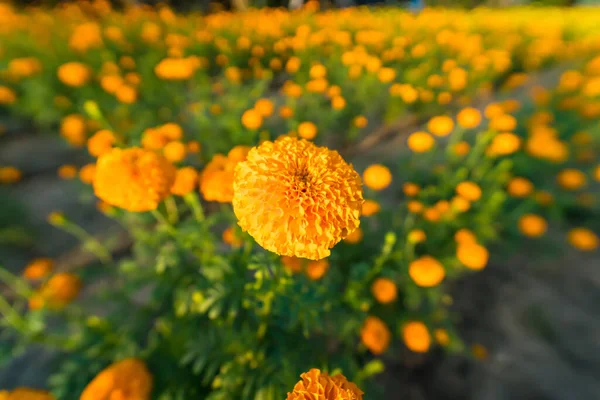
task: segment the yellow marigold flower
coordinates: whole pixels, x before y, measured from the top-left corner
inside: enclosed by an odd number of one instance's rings
[[[166,145],[169,141],[169,139],[166,135],[161,129],[149,128],[143,132],[141,141],[142,145],[145,149],[154,150],[162,150]]]
[[[312,66],[311,67],[309,71],[309,75],[311,79],[316,79],[325,78],[327,73],[327,71],[326,67],[321,64],[316,64]]]
[[[394,80],[396,76],[396,72],[394,69],[385,67],[387,68],[381,68],[378,72],[378,78],[380,82],[384,83],[388,83]]]
[[[409,275],[418,286],[425,287],[432,287],[437,285],[445,278],[445,271],[443,265],[433,257],[429,256],[424,256],[412,261],[409,265]]]
[[[115,148],[100,157],[97,162],[96,175],[94,181],[94,191],[99,198],[109,204],[133,212],[141,212],[155,210],[163,199],[169,195],[176,176],[176,169],[169,161],[162,156],[152,151],[134,147],[127,149]]]
[[[143,362],[140,359],[128,358],[113,364],[101,371],[86,387],[81,395],[80,400],[106,400],[121,399],[150,400],[151,396],[153,381],[152,376]]]
[[[58,79],[66,85],[74,87],[81,87],[87,83],[91,76],[91,71],[88,66],[82,63],[78,62],[69,62],[60,66],[57,71]]]
[[[22,172],[18,169],[14,167],[10,166],[0,167],[0,183],[5,184],[12,184],[17,182],[21,180],[22,176]]]
[[[364,233],[360,227],[359,227],[345,238],[344,237],[344,242],[351,244],[356,244],[362,241],[363,237],[364,237]]]
[[[272,115],[274,111],[274,106],[272,101],[268,99],[259,99],[255,104],[254,109],[263,117],[268,117]]]
[[[44,278],[50,274],[53,269],[54,263],[51,259],[47,258],[39,258],[31,261],[26,267],[23,273],[23,277],[30,280],[38,280]]]
[[[417,153],[428,152],[435,144],[435,139],[429,134],[425,132],[419,131],[420,132],[415,132],[410,135],[407,140],[407,144],[409,148],[413,151]]]
[[[452,150],[456,155],[460,156],[464,156],[468,154],[471,148],[471,145],[467,142],[465,141],[461,141],[453,145]]]
[[[171,193],[179,196],[183,196],[193,191],[195,188],[198,181],[198,172],[192,167],[184,167],[177,170],[174,182],[171,188]]]
[[[59,177],[63,179],[72,179],[77,176],[77,170],[76,166],[72,165],[68,164],[70,165],[64,165],[60,167],[59,168],[57,172]]]
[[[482,192],[481,188],[475,183],[470,181],[463,181],[457,185],[456,189],[456,193],[460,196],[470,201],[476,201],[481,198]]]
[[[526,214],[521,216],[518,222],[518,227],[521,232],[522,233],[527,236],[536,238],[542,236],[546,232],[547,228],[547,223],[545,219],[538,215],[534,214]]]
[[[368,316],[364,323],[361,330],[361,340],[363,343],[373,354],[378,355],[383,353],[388,348],[391,338],[391,332],[384,322],[380,319],[374,316]]]
[[[459,212],[464,212],[468,211],[471,205],[470,201],[460,196],[456,196],[451,200],[450,204],[452,209]]]
[[[233,227],[229,227],[223,232],[222,237],[223,241],[231,246],[235,248],[240,247],[243,243],[241,239],[236,235],[235,228]]]
[[[201,149],[201,145],[198,141],[194,140],[192,140],[187,143],[187,152],[192,154],[199,153]]]
[[[17,98],[15,91],[8,87],[4,86],[0,86],[0,105],[3,104],[12,104],[16,102]]]
[[[489,258],[489,254],[488,250],[484,247],[474,242],[464,242],[458,244],[457,250],[456,254],[459,261],[468,268],[475,270],[480,270],[484,268],[487,264]]]
[[[457,115],[457,120],[458,124],[464,128],[470,129],[475,128],[481,123],[482,117],[481,112],[474,108],[465,108],[460,111]]]
[[[575,169],[565,169],[560,171],[556,178],[558,183],[563,189],[568,190],[577,190],[585,186],[587,180],[586,176],[582,171]]]
[[[79,177],[82,182],[86,184],[92,184],[95,177],[96,167],[96,165],[92,163],[88,164],[87,164],[80,169],[79,173]]]
[[[244,112],[241,119],[242,125],[248,129],[253,130],[258,129],[262,125],[263,119],[262,115],[258,111],[254,109],[249,109]]]
[[[435,339],[439,344],[443,346],[447,346],[450,342],[450,337],[448,333],[445,329],[439,328],[434,331],[434,335]]]
[[[419,229],[414,229],[409,232],[407,236],[407,240],[412,243],[417,243],[422,242],[426,240],[426,235],[424,231]]]
[[[411,197],[415,196],[419,193],[421,189],[419,185],[411,182],[407,182],[405,183],[404,183],[402,188],[403,192],[406,196]]]
[[[392,178],[391,172],[388,168],[383,165],[379,164],[373,164],[366,168],[363,174],[363,177],[365,185],[370,188],[377,191],[382,190],[386,188],[391,184]]]
[[[385,304],[393,302],[397,297],[397,288],[395,284],[391,279],[385,278],[377,278],[373,283],[371,287],[371,291],[376,300],[381,303]]]
[[[500,104],[496,103],[490,103],[484,110],[484,114],[487,118],[491,119],[501,115],[505,113],[504,109],[503,108]]]
[[[346,163],[336,151],[316,146],[310,142],[289,137],[284,137],[273,142],[266,141],[249,152],[247,160],[238,164],[235,171],[233,208],[243,230],[248,232],[263,248],[281,255],[294,256],[317,260],[328,256],[333,246],[358,228],[360,213],[363,201],[360,176]]]
[[[331,99],[332,108],[336,110],[340,110],[344,108],[346,105],[346,100],[341,96],[336,96]]]
[[[331,377],[327,374],[317,369],[312,369],[307,372],[300,375],[302,379],[294,387],[292,392],[288,392],[286,400],[362,400],[363,392],[353,383],[348,381],[346,377],[340,374]]]
[[[402,326],[402,333],[403,339],[406,345],[410,350],[414,352],[423,353],[428,351],[431,345],[431,337],[428,330],[426,326],[423,322],[417,321],[411,321]]]
[[[420,202],[415,200],[412,200],[407,203],[407,208],[411,213],[415,213],[415,214],[420,212],[424,209],[424,205]]]
[[[192,77],[196,70],[196,63],[190,58],[165,58],[156,65],[154,69],[155,74],[161,79],[168,80],[186,80]]]
[[[227,203],[232,201],[234,194],[233,190],[234,174],[235,168],[238,163],[245,160],[249,150],[248,146],[235,146],[229,153],[227,157],[221,154],[215,155],[205,168],[200,177],[200,190],[206,200]]]
[[[454,240],[459,244],[468,243],[476,243],[477,239],[474,233],[469,230],[465,228],[462,228],[456,232],[454,236]]]
[[[61,122],[60,131],[61,135],[71,144],[76,147],[80,147],[84,145],[86,140],[86,126],[84,118],[81,116],[76,114],[72,114],[63,118]]]
[[[322,278],[329,268],[329,261],[325,259],[320,259],[322,260],[317,260],[308,262],[306,269],[306,275],[312,280],[318,280]]]
[[[292,256],[283,256],[279,259],[281,259],[283,265],[292,272],[294,273],[298,273],[302,271],[304,267],[304,261],[307,261],[300,258]]]
[[[164,148],[163,153],[166,159],[174,163],[182,161],[186,155],[186,148],[185,144],[179,141],[172,141],[167,144]]]
[[[522,177],[515,177],[508,182],[507,191],[511,196],[520,198],[525,197],[532,193],[534,189],[533,183],[527,179]]]
[[[53,309],[61,309],[76,298],[81,288],[81,281],[76,275],[68,273],[57,273],[50,278],[30,299],[29,304],[30,309],[34,310],[46,306]]]
[[[294,115],[294,111],[291,107],[287,106],[281,106],[279,110],[279,114],[281,118],[287,119],[292,117]]]
[[[436,136],[446,136],[450,134],[454,128],[454,122],[450,117],[446,116],[437,116],[432,118],[431,118],[427,125],[429,132]]]
[[[518,136],[514,134],[509,132],[500,133],[494,137],[487,150],[487,155],[507,155],[511,154],[515,152],[520,148],[521,144],[521,140]]]
[[[104,129],[97,132],[89,138],[87,143],[88,151],[93,157],[98,157],[108,152],[112,149],[116,139],[112,131]]]
[[[517,125],[516,118],[511,115],[507,114],[502,114],[492,118],[489,123],[489,128],[498,131],[512,131],[516,129]]]
[[[20,387],[15,389],[10,392],[6,391],[0,391],[0,400],[55,400],[54,396],[49,393],[45,391],[35,389],[25,388]]]
[[[354,117],[353,122],[354,126],[360,129],[366,127],[368,123],[368,121],[366,117],[362,115],[361,115]]]
[[[125,85],[121,85],[117,90],[115,95],[118,101],[125,104],[130,104],[134,103],[137,99],[137,91],[133,87]]]
[[[580,228],[574,228],[569,231],[567,235],[567,239],[570,244],[576,248],[582,251],[592,251],[599,247],[600,240],[596,234],[592,231],[586,228],[578,227]]]
[[[365,200],[365,201],[362,206],[362,210],[361,215],[366,217],[371,216],[379,212],[381,208],[381,207],[377,201],[371,200]]]
[[[314,123],[310,122],[303,122],[298,125],[298,133],[300,137],[305,139],[310,140],[314,139],[316,136],[318,131],[316,126]]]

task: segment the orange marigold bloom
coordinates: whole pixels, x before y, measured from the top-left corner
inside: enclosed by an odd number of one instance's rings
[[[166,159],[170,161],[175,163],[181,161],[185,158],[186,154],[186,148],[185,144],[179,141],[174,141],[167,143],[163,150],[163,153]]]
[[[366,217],[371,216],[379,212],[381,208],[381,207],[377,201],[371,200],[365,200],[365,201],[362,206],[362,211],[361,215]]]
[[[462,109],[457,115],[457,120],[458,124],[464,128],[470,129],[477,127],[481,123],[482,117],[481,112],[474,108],[469,108]]]
[[[293,273],[297,273],[302,271],[304,267],[304,260],[300,258],[292,256],[282,256],[281,259],[283,265]]]
[[[407,144],[410,149],[416,153],[420,153],[429,151],[435,144],[435,140],[429,133],[420,131],[419,132],[415,132],[410,135],[407,140]]]
[[[481,196],[482,192],[481,188],[475,183],[470,181],[463,181],[457,185],[456,189],[456,193],[460,196],[470,201],[474,201],[478,200]]]
[[[538,215],[534,214],[525,214],[519,219],[518,223],[518,227],[521,232],[525,235],[531,237],[539,237],[543,235],[547,229],[547,223],[545,219]]]
[[[407,240],[411,243],[417,243],[422,242],[426,240],[426,235],[424,231],[419,229],[414,229],[409,232],[407,236]]]
[[[459,243],[458,245],[456,254],[459,261],[468,268],[475,270],[480,270],[484,268],[487,264],[489,258],[489,254],[488,250],[484,247],[474,242],[466,242],[464,243]]]
[[[455,241],[460,244],[463,243],[467,243],[471,242],[475,243],[477,242],[477,238],[473,232],[465,228],[462,228],[455,233],[454,238]]]
[[[79,177],[82,182],[88,184],[92,184],[95,177],[96,167],[96,165],[92,163],[88,164],[87,164],[80,169],[79,173]]]
[[[84,118],[81,116],[76,114],[72,114],[63,118],[61,122],[60,130],[61,136],[63,136],[68,142],[74,146],[80,147],[85,144],[86,136],[86,127]]]
[[[179,196],[183,196],[193,191],[196,186],[198,179],[198,172],[192,167],[184,167],[177,170],[174,183],[171,189],[171,193]]]
[[[368,316],[364,323],[361,330],[361,339],[363,343],[373,354],[378,355],[383,353],[388,348],[391,338],[391,332],[384,322],[380,319],[374,316]]]
[[[325,259],[320,259],[322,260],[311,261],[307,263],[306,270],[306,275],[312,280],[318,280],[322,278],[329,268],[329,261]]]
[[[263,98],[256,101],[254,109],[263,117],[268,117],[272,115],[274,111],[274,105],[272,101],[268,99]]]
[[[292,392],[288,392],[286,400],[363,400],[363,392],[353,383],[348,381],[344,375],[338,374],[331,377],[327,374],[317,369],[312,369],[307,372],[300,375],[302,379],[294,387]]]
[[[216,154],[210,162],[206,166],[200,177],[200,190],[205,199],[209,201],[215,201],[225,203],[231,202],[234,195],[233,187],[234,183],[234,173],[236,165],[240,162],[245,160],[249,151],[249,147],[245,146],[235,146],[229,153],[227,157],[221,154]]]
[[[140,359],[128,358],[113,364],[101,371],[86,387],[81,395],[80,400],[105,400],[122,399],[149,400],[151,396],[153,380],[151,375],[144,363]]]
[[[428,129],[433,135],[438,136],[446,136],[451,133],[454,128],[454,121],[450,117],[446,116],[438,116],[431,118],[427,125]]]
[[[76,87],[81,87],[87,83],[91,76],[91,71],[88,66],[82,63],[78,62],[69,62],[62,65],[58,68],[57,74],[60,81],[69,86]]]
[[[371,290],[373,295],[378,302],[385,304],[393,302],[397,297],[397,288],[395,284],[391,279],[385,278],[378,278],[372,283]]]
[[[58,273],[54,275],[30,298],[29,303],[30,309],[35,310],[47,306],[54,309],[59,309],[64,307],[76,298],[81,288],[81,281],[76,275],[69,273]]]
[[[17,96],[15,92],[15,91],[8,87],[0,85],[0,104],[12,104],[17,100]]]
[[[56,398],[49,393],[45,391],[35,389],[25,388],[17,388],[10,392],[4,390],[0,391],[0,400],[53,400]]]
[[[59,168],[57,172],[60,178],[65,179],[73,179],[77,174],[77,170],[76,166],[72,165],[68,164],[70,165],[64,165],[60,167]]]
[[[507,132],[500,133],[495,136],[487,149],[487,155],[506,155],[511,154],[515,152],[520,148],[521,144],[521,140],[518,136],[513,133]]]
[[[44,278],[52,272],[54,264],[52,260],[48,258],[39,258],[31,261],[26,267],[23,273],[23,277],[30,280],[36,280]]]
[[[418,286],[425,287],[432,287],[437,285],[445,278],[445,271],[443,265],[436,259],[430,256],[424,256],[412,261],[409,266],[409,275]]]
[[[329,256],[331,247],[357,229],[360,223],[359,217],[363,201],[360,177],[352,167],[344,161],[338,153],[304,140],[284,136],[274,142],[266,141],[249,152],[247,160],[238,164],[235,171],[233,208],[242,229],[248,232],[263,248],[281,255],[295,256],[316,260]]]
[[[557,182],[563,189],[568,190],[577,190],[581,188],[586,185],[587,180],[586,176],[582,171],[575,169],[569,168],[571,169],[565,169],[560,172],[559,173],[556,178]]]
[[[233,247],[240,247],[243,243],[241,239],[236,234],[234,227],[229,227],[225,229],[226,230],[222,233],[222,237],[223,241]]]
[[[576,248],[582,251],[592,251],[599,247],[600,240],[596,234],[592,231],[586,228],[580,228],[574,228],[569,231],[567,235],[567,239],[570,244]]]
[[[0,167],[0,183],[6,184],[10,184],[18,182],[22,177],[22,172],[17,168],[10,166],[5,167]]]
[[[344,237],[344,242],[351,244],[356,244],[362,241],[364,234],[361,228],[359,227],[345,238]]]
[[[511,115],[507,114],[503,114],[496,116],[491,119],[489,124],[489,128],[498,131],[513,131],[517,126],[517,122],[516,118]]]
[[[516,197],[525,197],[532,193],[534,189],[533,183],[527,179],[522,177],[515,177],[510,180],[507,187],[507,191],[511,196]]]
[[[423,322],[417,321],[412,321],[405,324],[402,328],[402,333],[403,339],[407,347],[414,352],[422,353],[427,352],[430,347],[431,343],[431,337],[429,332],[426,326]]]
[[[303,122],[298,125],[298,134],[303,138],[309,140],[311,140],[315,138],[317,134],[317,128],[315,124],[311,122]]]
[[[421,189],[419,185],[411,182],[407,182],[405,183],[404,183],[402,188],[405,195],[409,197],[411,197],[415,196],[419,193]]]
[[[389,169],[383,165],[379,164],[375,164],[366,168],[363,174],[364,183],[368,187],[374,190],[382,190],[388,187],[391,183],[392,179],[392,175]]]
[[[241,119],[242,125],[251,130],[255,130],[261,127],[263,120],[262,116],[257,110],[253,109],[249,109],[244,112]]]
[[[95,195],[109,204],[133,212],[142,212],[156,209],[161,201],[170,194],[170,190],[175,180],[176,170],[174,166],[161,155],[149,150],[134,147],[127,149],[115,148],[98,159],[94,184]]]
[[[116,139],[112,131],[104,129],[97,132],[89,138],[87,143],[88,151],[93,157],[98,157],[110,151],[115,143]]]

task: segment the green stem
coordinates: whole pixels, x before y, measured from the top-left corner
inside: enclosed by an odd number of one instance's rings
[[[106,247],[81,227],[69,221],[66,221],[62,224],[58,226],[60,227],[77,238],[84,243],[84,247],[96,256],[100,260],[105,264],[112,262],[112,258],[111,254]]]
[[[193,192],[184,195],[184,200],[191,209],[195,218],[199,222],[204,222],[205,218],[204,212],[200,201],[197,194]]]
[[[155,209],[150,211],[160,225],[161,225],[166,229],[168,233],[174,236],[176,235],[176,231],[172,225],[169,222],[159,211]]]
[[[176,202],[173,196],[170,196],[165,199],[165,205],[167,212],[168,217],[168,221],[172,224],[176,224],[179,220],[179,214]]]
[[[26,283],[19,277],[11,273],[7,270],[4,267],[0,266],[0,281],[2,281],[19,295],[25,298],[29,298],[34,293],[27,283]]]

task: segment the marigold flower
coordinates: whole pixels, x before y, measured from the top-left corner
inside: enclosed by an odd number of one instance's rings
[[[242,125],[248,129],[253,130],[258,129],[262,125],[263,119],[262,115],[258,111],[254,109],[249,109],[244,112],[241,119]]]
[[[436,136],[446,136],[451,133],[454,128],[454,122],[450,117],[446,116],[437,116],[432,118],[431,118],[427,125],[429,132]]]
[[[81,87],[87,83],[91,76],[91,71],[88,66],[82,63],[78,62],[69,62],[60,66],[57,71],[58,79],[66,85],[74,87]]]
[[[406,196],[411,197],[415,196],[419,193],[421,189],[419,185],[411,182],[407,182],[403,184],[402,188],[403,192]]]
[[[186,80],[191,78],[195,72],[198,64],[194,62],[192,58],[167,58],[162,60],[155,66],[154,71],[157,76],[161,79],[168,80]]]
[[[350,165],[346,163],[336,151],[316,146],[310,142],[289,137],[284,137],[273,142],[266,141],[249,152],[247,160],[238,164],[235,171],[233,208],[242,229],[247,232],[264,248],[281,255],[294,256],[317,260],[328,256],[332,247],[359,227],[359,217],[363,201],[360,177]]]
[[[582,251],[592,251],[599,247],[600,240],[596,234],[592,231],[586,228],[578,227],[580,228],[574,228],[569,231],[567,235],[567,239],[570,244],[574,247]]]
[[[14,90],[8,87],[0,85],[0,105],[3,104],[12,104],[16,102],[17,98],[17,96]]]
[[[248,146],[235,146],[229,153],[227,157],[221,154],[216,154],[211,161],[207,164],[200,177],[200,190],[206,200],[227,203],[232,201],[234,194],[233,187],[235,167],[240,162],[245,160],[249,150]]]
[[[287,106],[281,106],[279,110],[279,114],[281,118],[287,119],[292,117],[294,115],[294,111],[291,107]]]
[[[423,256],[412,261],[409,265],[409,275],[418,286],[425,287],[432,287],[437,285],[445,278],[445,271],[443,265],[433,257],[429,256]]]
[[[112,149],[116,139],[112,131],[104,129],[97,132],[88,139],[87,145],[89,154],[94,157],[98,157],[108,152]]]
[[[439,328],[434,331],[434,335],[435,339],[439,344],[443,346],[447,346],[450,342],[450,337],[448,333],[445,329]]]
[[[87,164],[80,169],[79,174],[79,178],[83,183],[88,184],[92,184],[95,177],[96,167],[97,166],[93,163],[89,163],[91,164]]]
[[[482,116],[480,111],[474,108],[468,107],[470,108],[465,108],[460,111],[457,115],[457,120],[458,124],[464,128],[470,129],[475,128],[481,123]]]
[[[587,180],[586,176],[582,171],[575,169],[565,169],[560,171],[556,178],[557,182],[563,189],[568,190],[577,190],[581,188],[586,185]]]
[[[182,161],[186,155],[186,148],[185,144],[179,141],[172,141],[165,145],[164,150],[163,148],[163,153],[166,159],[174,163]]]
[[[454,240],[458,243],[460,244],[465,243],[471,243],[469,242],[475,243],[477,242],[477,238],[474,233],[469,230],[465,228],[462,228],[456,232],[454,236]]]
[[[240,247],[243,243],[241,239],[236,234],[234,227],[229,227],[225,229],[226,230],[222,233],[222,237],[223,241],[233,247]]]
[[[391,279],[385,278],[377,278],[373,283],[371,287],[371,291],[376,300],[381,303],[385,304],[393,302],[397,297],[397,288],[395,283]]]
[[[57,172],[59,177],[63,179],[73,179],[77,174],[77,170],[76,166],[72,165],[68,164],[70,165],[64,165],[60,167],[59,168]]]
[[[513,133],[507,132],[500,133],[495,136],[487,149],[487,155],[507,155],[511,154],[515,152],[520,148],[521,144],[521,140],[518,136]]]
[[[498,131],[512,131],[516,129],[517,125],[516,118],[511,115],[507,114],[502,114],[495,116],[490,120],[489,124],[489,128]]]
[[[326,259],[320,259],[322,260],[311,261],[307,263],[306,270],[306,275],[312,280],[318,280],[322,278],[329,268],[329,261]]]
[[[538,215],[534,214],[526,214],[521,216],[518,222],[518,228],[523,234],[527,236],[536,238],[542,236],[546,232],[547,228],[547,223],[545,219]]]
[[[57,273],[50,278],[30,299],[29,303],[30,309],[34,310],[47,306],[53,309],[60,309],[64,307],[76,298],[81,288],[81,281],[76,275],[69,273]]]
[[[474,242],[465,242],[458,244],[456,254],[459,261],[468,268],[475,270],[480,270],[484,268],[487,264],[489,258],[489,254],[488,250],[484,247]]]
[[[464,212],[468,211],[471,205],[470,201],[460,196],[456,196],[451,200],[450,204],[452,209],[459,212]]]
[[[481,188],[475,183],[470,181],[463,181],[457,185],[456,189],[456,193],[460,196],[470,201],[476,201],[481,198],[482,192]]]
[[[130,104],[134,103],[137,99],[137,91],[133,87],[125,85],[121,85],[117,90],[115,95],[118,101],[125,104]]]
[[[175,179],[176,173],[175,167],[162,156],[152,151],[134,147],[127,149],[115,148],[100,157],[97,162],[96,175],[94,181],[94,190],[96,195],[108,204],[134,212],[141,212],[155,210],[163,199],[169,195]]]
[[[292,392],[288,392],[286,400],[363,400],[363,392],[353,383],[348,381],[346,377],[340,374],[335,375],[331,377],[327,374],[317,369],[312,369],[307,372],[300,375],[302,379],[294,387]]]
[[[292,272],[294,273],[298,273],[302,271],[306,260],[304,260],[300,258],[292,256],[283,256],[279,259],[281,259],[283,265]]]
[[[354,126],[360,129],[366,127],[368,123],[368,121],[366,117],[362,115],[361,115],[354,117],[353,122]]]
[[[35,389],[25,388],[20,387],[15,389],[10,392],[4,390],[0,391],[0,400],[55,400],[54,396],[49,393],[45,391]]]
[[[384,322],[380,319],[374,316],[368,316],[364,323],[361,330],[361,339],[363,343],[373,354],[378,355],[383,353],[388,348],[391,338],[391,332]]]
[[[363,177],[365,185],[370,188],[377,191],[382,190],[386,188],[391,184],[392,178],[391,172],[388,168],[383,165],[379,164],[373,164],[366,168],[363,174]]]
[[[76,114],[72,114],[63,118],[61,122],[60,130],[60,134],[71,144],[76,147],[80,147],[84,145],[86,140],[86,126],[84,118],[81,116]]]
[[[268,99],[259,99],[255,104],[254,109],[263,117],[268,117],[272,115],[274,111],[274,105],[272,101]]]
[[[407,347],[414,352],[423,353],[428,351],[430,347],[431,343],[431,337],[429,332],[426,326],[423,322],[417,321],[411,321],[402,326],[402,333],[403,339]]]
[[[414,229],[409,232],[407,236],[407,240],[411,243],[415,243],[414,244],[425,241],[426,239],[426,235],[424,231],[419,229]]]
[[[51,259],[47,258],[39,258],[31,261],[26,267],[23,273],[23,277],[30,280],[38,280],[44,278],[50,274],[53,269],[54,263]]]
[[[464,156],[468,154],[471,148],[471,145],[467,142],[465,141],[461,141],[453,145],[452,150],[456,155],[460,156]]]
[[[174,183],[171,189],[171,193],[179,196],[183,196],[191,192],[195,189],[198,178],[198,172],[192,167],[184,167],[177,170]]]
[[[532,193],[534,189],[533,183],[527,179],[522,177],[515,177],[510,180],[507,187],[507,191],[511,196],[520,198],[525,197]]]
[[[420,202],[416,200],[412,200],[407,203],[407,208],[411,213],[415,213],[415,214],[420,212],[424,209],[424,205]]]
[[[373,200],[365,200],[362,206],[362,210],[361,215],[366,217],[371,216],[379,212],[381,208],[381,207],[378,202],[377,202]]]
[[[308,140],[311,140],[315,138],[317,134],[317,128],[315,124],[311,122],[303,122],[299,124],[298,129],[298,133],[300,137]]]
[[[362,241],[363,237],[364,237],[364,233],[360,227],[359,227],[345,238],[342,240],[347,243],[352,244],[356,244]]]
[[[407,140],[407,144],[410,149],[416,153],[421,153],[429,151],[435,144],[435,139],[431,135],[426,132],[418,131],[420,132],[415,132],[410,135]]]
[[[0,167],[0,183],[5,184],[12,184],[17,182],[21,180],[22,176],[22,172],[18,169],[14,167],[10,166]]]
[[[80,400],[105,400],[122,399],[149,400],[151,396],[153,380],[151,375],[144,363],[140,359],[128,358],[113,364],[101,371],[86,387],[81,395]]]

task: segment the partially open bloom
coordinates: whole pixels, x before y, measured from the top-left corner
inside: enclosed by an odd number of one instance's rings
[[[557,176],[557,182],[560,186],[566,190],[577,190],[585,186],[587,180],[586,175],[582,172],[576,169],[569,168],[561,171]]]
[[[91,76],[91,72],[88,66],[79,62],[69,62],[62,65],[58,68],[57,74],[60,81],[69,86],[76,87],[81,87],[87,83]]]
[[[425,324],[419,321],[411,321],[402,326],[402,333],[403,339],[407,347],[412,351],[422,353],[427,352],[431,344],[431,337],[429,332]]]
[[[391,172],[388,168],[383,165],[379,164],[373,164],[366,168],[363,174],[364,183],[368,187],[374,190],[382,190],[386,188],[391,184],[392,178]]]
[[[411,262],[409,266],[409,275],[418,286],[425,287],[432,287],[437,285],[445,278],[445,271],[442,264],[434,258],[430,256],[423,256]]]
[[[408,138],[407,144],[410,149],[416,153],[420,153],[429,151],[435,144],[435,140],[429,133],[420,131],[419,132],[415,132],[411,134]]]
[[[224,232],[222,234],[222,238],[224,242],[235,248],[240,247],[243,243],[242,239],[238,237],[237,233],[236,235],[235,227],[231,226],[227,228],[226,228]]]
[[[267,141],[249,151],[247,160],[238,164],[235,171],[233,208],[242,229],[248,232],[263,248],[281,255],[294,256],[317,260],[328,256],[332,247],[359,227],[360,213],[363,201],[360,177],[352,167],[343,160],[338,152],[314,145],[310,142],[289,137],[284,137],[274,142]]]
[[[32,310],[41,308],[47,306],[50,308],[57,309],[63,308],[77,297],[81,288],[81,281],[76,275],[69,273],[57,273],[50,278],[29,300],[29,305]]]
[[[344,375],[338,374],[330,377],[328,374],[314,368],[300,375],[302,379],[294,387],[292,392],[288,392],[286,400],[362,400],[363,392],[353,383],[348,381]]]
[[[568,242],[573,246],[578,249],[582,251],[592,251],[599,247],[600,240],[596,234],[592,231],[586,228],[583,228],[574,228],[569,231],[567,237]]]
[[[536,238],[542,236],[546,232],[547,228],[547,223],[545,219],[538,215],[534,214],[525,214],[519,219],[518,223],[518,227],[521,232],[522,233],[527,236]]]
[[[474,242],[466,242],[464,243],[459,243],[458,245],[456,254],[459,261],[468,268],[475,270],[480,270],[484,268],[487,264],[489,258],[489,254],[488,250],[484,247]]]
[[[152,386],[152,377],[146,366],[140,359],[128,358],[113,364],[101,371],[86,387],[81,395],[80,400],[111,400],[115,399],[132,400],[148,400],[151,398]]]
[[[216,154],[211,161],[207,164],[200,177],[200,190],[202,194],[207,201],[215,201],[223,203],[231,202],[234,196],[234,174],[236,165],[241,161],[245,160],[250,148],[246,146],[236,146],[225,156],[221,154]]]
[[[371,291],[378,302],[385,304],[393,302],[397,297],[397,288],[395,284],[391,279],[385,278],[377,278],[373,283],[371,287]]]
[[[53,267],[53,261],[48,258],[39,258],[31,261],[26,267],[22,275],[27,279],[32,280],[36,280],[44,278],[49,275],[52,271]]]
[[[142,212],[156,209],[161,201],[170,194],[170,190],[175,180],[176,172],[175,167],[161,155],[153,151],[133,147],[128,149],[115,148],[98,159],[94,184],[95,195],[109,204],[133,212]]]
[[[428,129],[433,135],[438,136],[446,136],[451,133],[454,127],[454,121],[450,117],[446,116],[438,116],[431,118],[427,125]]]
[[[373,354],[378,355],[383,353],[388,348],[391,338],[391,332],[385,323],[380,319],[374,316],[368,316],[364,323],[361,330],[361,339],[363,343]]]
[[[474,108],[465,108],[460,111],[457,115],[457,121],[459,125],[463,127],[468,129],[477,127],[480,123],[482,118],[480,111]]]

